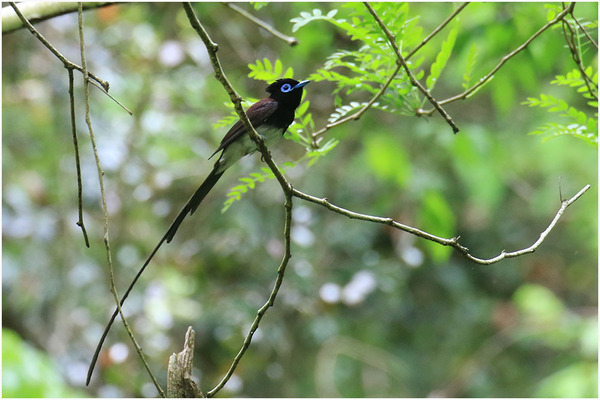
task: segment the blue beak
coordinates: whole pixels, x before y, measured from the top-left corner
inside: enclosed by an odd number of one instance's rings
[[[308,80],[304,80],[300,82],[293,87],[292,90],[299,88],[301,88],[307,85],[307,84],[311,82]]]

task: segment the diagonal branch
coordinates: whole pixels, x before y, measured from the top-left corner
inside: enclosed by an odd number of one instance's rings
[[[511,52],[503,57],[497,65],[485,76],[480,79],[475,85],[463,92],[454,96],[440,101],[439,104],[444,105],[458,100],[465,99],[475,92],[490,80],[499,69],[509,60],[525,49],[534,40],[550,27],[563,19],[568,14],[572,12],[575,3],[570,3],[570,5],[554,18],[543,26],[521,45]],[[420,115],[430,115],[434,112],[434,108],[430,110],[424,110],[420,112]]]
[[[276,37],[283,40],[291,46],[294,46],[298,44],[298,40],[294,37],[288,36],[280,32],[265,22],[256,17],[235,4],[229,2],[225,2],[224,5],[237,12],[243,16],[259,26],[264,29],[271,34]]]
[[[397,57],[397,63],[403,67],[413,86],[417,87],[441,115],[452,128],[453,132],[455,133],[459,132],[459,129],[449,115],[431,95],[428,90],[424,88],[414,76],[410,70],[396,43],[395,36],[389,30],[368,2],[364,2],[364,4],[385,34],[393,49]]]
[[[45,46],[62,62],[64,67],[69,70],[79,70],[83,75],[83,68],[80,66],[72,62],[65,57],[42,35],[35,28],[23,15],[14,2],[8,2],[22,22],[39,41]],[[87,70],[86,81],[91,83],[100,90],[127,112],[132,115],[131,111],[118,101],[114,97],[108,93],[109,87],[109,83],[101,79]]]

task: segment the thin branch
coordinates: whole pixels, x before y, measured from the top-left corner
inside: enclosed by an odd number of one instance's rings
[[[364,2],[364,4],[385,34],[393,49],[397,57],[397,62],[403,67],[413,86],[417,87],[442,116],[451,127],[454,133],[459,132],[459,129],[449,115],[431,95],[427,89],[425,89],[413,75],[395,41],[395,35],[392,34],[368,2]]]
[[[469,2],[465,2],[460,5],[456,10],[433,31],[416,47],[404,58],[407,60],[410,58],[421,48],[435,36],[450,22],[469,4]]]
[[[224,5],[237,12],[248,19],[267,31],[274,36],[281,39],[287,43],[291,46],[294,46],[298,44],[298,40],[294,37],[288,36],[280,32],[265,22],[256,17],[233,3],[225,2]]]
[[[593,39],[591,36],[578,20],[574,15],[573,10],[571,13],[571,16],[580,29],[583,31],[585,35],[592,44],[598,49],[598,45]]]
[[[327,124],[325,127],[311,134],[313,141],[313,145],[316,145],[316,139],[323,134],[328,130],[332,128],[340,125],[351,120],[359,120],[366,111],[381,97],[395,78],[401,67],[397,65],[394,71],[390,75],[390,76],[386,82],[369,102],[363,106],[360,110],[353,114],[332,123]]]
[[[285,252],[282,260],[277,272],[277,277],[274,286],[266,303],[259,309],[248,333],[244,340],[242,347],[234,359],[228,371],[219,384],[207,393],[207,397],[213,397],[217,392],[223,388],[232,375],[241,359],[249,347],[253,336],[259,326],[260,322],[270,306],[272,308],[284,278],[286,268],[291,257],[291,233],[292,215],[293,201],[291,192],[286,192],[284,233],[285,243]]]
[[[521,45],[511,52],[503,57],[500,61],[488,74],[483,77],[473,86],[462,93],[446,99],[439,102],[440,105],[444,105],[461,99],[466,99],[483,85],[487,83],[493,76],[506,62],[526,48],[534,40],[550,27],[563,19],[568,14],[572,11],[575,3],[572,3],[552,20],[548,22],[543,26]],[[430,110],[421,110],[420,115],[430,115],[434,112],[434,108]]]
[[[395,78],[401,67],[398,63],[396,67],[385,83],[370,101],[355,113],[332,123],[330,123],[321,129],[311,134],[313,141],[313,146],[316,147],[317,142],[317,138],[324,134],[328,130],[351,120],[359,120],[362,116],[385,92]],[[409,60],[414,54],[435,36],[453,19],[470,3],[466,2],[458,7],[453,13],[436,28],[414,49],[405,57],[405,60]]]
[[[53,53],[63,64],[65,68],[77,70],[83,73],[83,68],[67,59],[42,35],[32,25],[23,15],[14,2],[9,2],[9,3],[23,23],[37,39]],[[91,82],[96,87],[102,90],[102,92],[131,115],[132,115],[131,111],[129,110],[112,96],[108,93],[109,87],[109,83],[101,79],[92,73],[88,71],[86,81]]]
[[[104,242],[106,251],[109,270],[110,288],[112,293],[126,330],[134,345],[155,386],[162,397],[165,397],[164,392],[153,375],[140,347],[129,327],[121,308],[118,294],[116,288],[114,278],[114,270],[112,260],[112,255],[110,246],[108,224],[108,212],[103,177],[104,173],[99,156],[90,116],[88,71],[87,70],[85,52],[85,44],[83,30],[82,6],[79,2],[78,17],[80,49],[82,65],[82,69],[84,80],[84,91],[85,119],[89,132],[97,169],[101,196],[101,201],[104,218]],[[90,369],[87,379],[87,383],[89,383],[92,370]]]
[[[582,196],[591,186],[588,184],[569,200],[565,200],[561,202],[561,206],[556,215],[548,227],[540,235],[537,241],[527,248],[511,252],[502,251],[498,256],[492,258],[486,259],[476,257],[470,254],[469,249],[458,242],[460,237],[446,238],[439,237],[410,226],[395,221],[391,218],[385,218],[354,212],[335,205],[331,203],[325,198],[318,198],[293,189],[293,195],[299,198],[322,206],[341,215],[354,219],[392,226],[392,227],[445,246],[450,246],[454,248],[469,260],[482,265],[488,265],[496,263],[506,258],[511,258],[534,252],[542,243],[554,227],[567,208]]]
[[[81,172],[79,149],[76,126],[75,115],[75,104],[73,88],[74,82],[73,69],[68,68],[69,84],[69,88],[68,90],[70,102],[70,115],[74,148],[75,156],[78,193],[78,208],[79,218],[76,224],[81,228],[83,235],[86,247],[90,247],[89,239],[87,233],[84,222],[83,217],[82,185]]]
[[[562,22],[562,29],[564,37],[571,54],[572,58],[580,72],[589,94],[597,100],[598,100],[597,89],[597,85],[592,78],[587,75],[586,71],[581,58],[580,49],[579,43],[575,44],[575,39],[577,38],[577,34],[570,25],[570,24],[567,20],[563,19]]]
[[[36,30],[33,26],[23,15],[19,9],[14,2],[9,2],[9,3],[23,23],[38,40],[42,42],[63,64],[67,68],[75,69],[83,73],[83,68],[75,64],[70,61],[65,57],[42,35]],[[91,78],[100,84],[103,89],[107,92],[109,88],[109,82],[104,81],[88,71],[86,80],[87,79]]]

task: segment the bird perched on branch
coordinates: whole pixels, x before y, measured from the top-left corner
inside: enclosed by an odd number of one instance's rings
[[[204,181],[181,210],[165,234],[154,249],[135,277],[120,301],[122,305],[140,276],[164,242],[171,242],[179,227],[187,215],[195,212],[203,200],[226,170],[244,156],[253,153],[256,149],[256,145],[247,132],[241,120],[238,120],[227,133],[212,157],[221,151],[221,153],[212,170]],[[303,94],[303,89],[310,81],[304,80],[299,82],[293,79],[279,79],[271,84],[265,89],[270,95],[252,105],[246,112],[249,120],[259,136],[260,134],[268,147],[281,138],[294,119],[295,111],[299,105]],[[98,356],[107,335],[118,313],[118,307],[114,312],[101,337],[89,367],[86,384],[89,384]]]

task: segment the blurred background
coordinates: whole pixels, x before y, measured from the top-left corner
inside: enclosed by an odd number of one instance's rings
[[[588,106],[574,88],[549,84],[575,67],[559,27],[545,31],[522,53],[508,61],[489,84],[470,98],[444,106],[461,130],[456,136],[438,114],[419,118],[372,109],[360,119],[327,131],[323,138],[340,140],[338,146],[309,168],[305,162],[285,172],[295,188],[357,212],[388,217],[444,237],[458,235],[475,256],[488,257],[529,246],[549,224],[560,206],[559,189],[567,199],[589,183],[592,188],[569,209],[536,253],[487,266],[473,264],[454,251],[384,226],[351,220],[295,198],[291,259],[279,297],[267,314],[229,384],[217,396],[284,397],[565,397],[597,397],[598,207],[597,147],[569,135],[550,139],[528,134],[559,116],[521,103],[546,92],[582,109]],[[2,302],[2,388],[5,397],[152,397],[158,395],[118,319],[108,337],[90,387],[84,387],[88,363],[114,305],[109,289],[98,178],[84,119],[81,74],[76,73],[77,118],[83,180],[84,220],[92,244],[88,250],[78,227],[77,188],[65,68],[25,29],[2,36],[3,211]],[[84,12],[87,68],[111,84],[110,93],[134,113],[131,117],[101,92],[91,87],[91,117],[104,170],[111,245],[118,289],[121,294],[182,206],[212,168],[210,157],[228,128],[212,126],[230,113],[228,96],[214,76],[205,48],[178,4],[132,2]],[[188,325],[196,331],[195,375],[205,393],[218,383],[238,351],[258,309],[269,296],[283,252],[283,194],[273,179],[260,184],[221,214],[229,190],[264,165],[255,154],[228,171],[196,214],[186,220],[172,243],[163,247],[131,294],[123,310],[161,384],[165,385],[168,356],[181,350]],[[257,10],[247,3],[239,5],[300,42],[293,48],[219,2],[193,5],[219,49],[221,64],[235,88],[245,98],[262,98],[265,83],[248,77],[248,64],[267,58],[294,69],[294,77],[302,80],[323,66],[329,55],[341,49],[357,50],[358,45],[332,24],[316,21],[292,33],[291,19],[317,8],[325,13],[338,8],[337,19],[349,12],[339,3],[271,3]],[[465,64],[474,43],[479,52],[471,80],[475,82],[547,22],[543,3],[471,4],[462,12],[454,51],[432,94],[439,100],[461,92]],[[80,63],[76,12],[36,24],[41,33],[70,60]],[[305,89],[317,130],[325,126],[335,107],[332,82],[314,82]],[[409,4],[408,11],[426,36],[456,8],[452,3]],[[300,159],[305,149],[288,139],[271,150],[277,163]],[[419,51],[425,68],[434,61],[446,32]],[[597,19],[597,3],[580,3],[574,15],[588,22]],[[345,104],[370,98],[361,93],[340,94]],[[597,67],[597,49],[589,48],[586,62]]]

